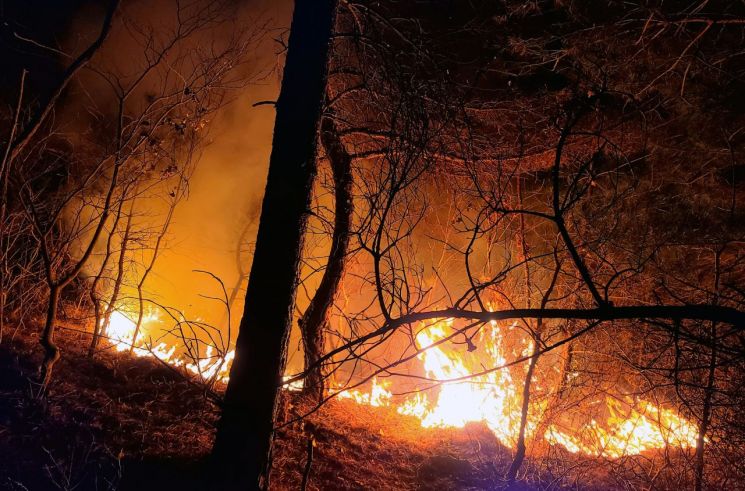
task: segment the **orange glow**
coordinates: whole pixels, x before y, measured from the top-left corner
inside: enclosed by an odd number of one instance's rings
[[[141,327],[136,342],[132,342],[136,326],[136,322],[120,311],[115,309],[111,315],[109,324],[104,334],[117,351],[122,352],[131,350],[136,357],[152,357],[175,367],[181,369],[203,381],[217,381],[227,384],[231,365],[235,355],[235,349],[230,349],[223,358],[213,346],[207,346],[204,355],[197,360],[177,355],[177,347],[163,342],[153,345],[146,340],[144,333],[149,329],[157,329],[156,324],[161,323],[157,308],[149,311],[143,316]],[[301,390],[303,386],[303,380],[298,380],[285,385],[285,389],[293,391]]]
[[[391,381],[372,378],[368,390],[350,389],[336,392],[337,397],[373,407],[394,407],[399,414],[416,417],[423,428],[442,427],[460,428],[471,422],[483,422],[504,446],[514,448],[517,439],[521,417],[521,396],[527,362],[512,370],[505,368],[474,376],[470,375],[485,370],[480,359],[445,342],[437,344],[453,332],[453,320],[445,319],[422,329],[415,336],[417,347],[421,352],[418,356],[426,376],[434,381],[444,381],[435,395],[419,392],[402,400],[393,395]],[[697,443],[697,427],[673,411],[642,400],[620,401],[608,396],[595,404],[604,403],[608,417],[603,421],[593,420],[577,429],[567,429],[551,423],[541,437],[550,444],[563,446],[569,452],[601,457],[615,458],[667,447],[694,448]],[[162,342],[153,347],[145,340],[144,331],[160,321],[155,309],[143,317],[143,328],[133,344],[135,322],[120,311],[114,311],[105,334],[118,351],[127,351],[134,344],[133,354],[140,357],[151,356],[207,381],[214,380],[227,383],[234,350],[229,350],[223,359],[210,345],[198,361],[176,356],[176,347]],[[473,341],[488,357],[492,366],[503,366],[508,363],[505,336],[516,328],[515,324],[503,329],[494,321],[483,327]],[[526,438],[532,438],[546,409],[545,397],[531,403],[526,424]],[[532,343],[524,338],[517,355],[524,357],[532,353]],[[285,385],[287,390],[302,390],[302,380]],[[535,372],[532,388],[539,391],[542,381]],[[514,370],[522,372],[520,377],[513,379]]]
[[[134,355],[140,357],[153,357],[176,367],[180,367],[206,381],[217,380],[227,383],[230,365],[235,354],[233,350],[228,351],[224,358],[216,354],[213,346],[207,346],[204,356],[197,360],[191,360],[176,356],[177,347],[163,342],[153,345],[145,339],[144,333],[155,324],[160,322],[157,310],[153,309],[147,312],[143,317],[141,327],[136,340],[133,340],[136,327],[136,322],[120,311],[114,310],[110,318],[109,324],[104,334],[117,351],[123,352],[131,350]]]
[[[386,389],[390,386],[390,382],[378,382],[377,378],[373,378],[371,384],[370,392],[364,392],[352,389],[340,391],[336,397],[349,399],[353,400],[359,404],[363,404],[378,407],[390,405],[390,401],[392,397],[392,393]]]
[[[446,344],[431,346],[445,337],[453,321],[446,320],[419,332],[416,337],[419,349],[427,349],[420,356],[427,376],[433,379],[442,380],[466,377],[463,381],[443,383],[436,399],[419,398],[405,402],[397,408],[399,413],[418,417],[423,427],[461,427],[470,422],[484,422],[503,444],[511,446],[520,423],[518,398],[516,394],[516,387],[508,370],[497,370],[485,375],[467,378],[480,367],[469,366],[468,359],[456,350],[446,350]],[[491,329],[487,336],[483,336],[478,341],[498,366],[507,363],[502,353],[502,332],[498,329]]]
[[[436,380],[462,379],[442,383],[435,396],[420,391],[397,404],[388,384],[382,388],[375,378],[369,392],[355,390],[339,392],[338,396],[351,399],[361,404],[393,406],[401,414],[416,417],[424,428],[439,427],[461,427],[470,422],[483,422],[504,446],[514,448],[518,435],[521,416],[522,390],[527,363],[522,363],[520,368],[497,370],[470,378],[471,374],[485,371],[477,357],[470,356],[461,349],[453,349],[447,343],[435,344],[452,333],[452,320],[446,319],[422,330],[416,336],[417,348],[424,350],[419,356],[427,377]],[[594,421],[579,429],[561,429],[555,424],[549,425],[542,437],[549,444],[561,446],[573,453],[615,458],[667,447],[694,448],[697,443],[697,427],[672,410],[659,407],[645,400],[631,400],[622,402],[607,396],[604,402],[609,415],[605,421]],[[514,330],[514,324],[504,330],[493,322],[483,328],[474,341],[488,355],[493,367],[506,365],[505,331]],[[526,423],[526,438],[534,437],[546,408],[546,398],[538,398],[537,402],[531,402]],[[533,351],[532,343],[524,339],[518,356],[527,356]],[[538,392],[542,382],[536,372],[532,381],[532,388]],[[517,380],[513,378],[515,371],[520,371],[521,375]]]
[[[641,401],[638,408],[631,408],[625,411],[617,401],[607,397],[606,403],[612,414],[603,426],[595,420],[581,430],[569,434],[552,425],[543,437],[550,443],[562,445],[572,453],[580,453],[601,457],[617,458],[627,455],[635,455],[649,450],[675,446],[683,448],[695,448],[697,444],[697,427],[670,410],[657,407],[646,401]]]

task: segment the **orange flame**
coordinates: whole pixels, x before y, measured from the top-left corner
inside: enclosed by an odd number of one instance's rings
[[[338,396],[351,399],[361,404],[393,406],[401,414],[412,416],[420,420],[422,427],[461,427],[470,422],[483,422],[506,447],[514,448],[517,439],[521,417],[522,395],[522,379],[517,386],[509,369],[494,370],[481,375],[470,376],[484,370],[475,358],[437,342],[446,338],[448,331],[452,332],[452,320],[446,319],[422,330],[416,336],[417,346],[422,352],[419,356],[427,376],[434,380],[444,380],[437,395],[432,397],[420,392],[396,405],[388,384],[382,388],[375,378],[369,392],[355,390],[338,392]],[[697,446],[697,427],[672,410],[659,407],[647,401],[631,401],[628,405],[609,397],[604,401],[610,415],[603,423],[595,421],[579,430],[561,430],[557,424],[550,424],[542,437],[548,443],[561,446],[574,453],[615,458],[670,446],[689,448]],[[485,350],[493,366],[507,365],[504,332],[494,321],[488,327],[482,330],[477,341]],[[534,436],[546,407],[545,399],[530,404],[525,433],[527,438]],[[525,340],[519,356],[528,356],[532,351],[532,342]],[[541,381],[534,375],[532,386],[539,389]]]
[[[471,374],[484,371],[477,359],[447,346],[443,341],[453,329],[453,319],[445,319],[423,329],[416,336],[417,347],[421,352],[418,357],[428,378],[443,382],[435,396],[420,392],[398,402],[391,391],[391,381],[373,378],[368,391],[353,389],[341,390],[334,395],[362,404],[377,407],[394,407],[400,414],[416,417],[424,428],[441,427],[462,427],[471,422],[483,422],[506,447],[514,447],[518,435],[521,417],[521,387],[516,384],[509,369],[494,370],[480,375]],[[615,458],[673,446],[688,448],[696,447],[698,431],[696,426],[672,410],[660,407],[642,399],[626,404],[607,396],[604,402],[610,415],[605,422],[592,421],[580,429],[565,429],[556,424],[549,425],[542,437],[549,444],[563,446],[568,452]],[[229,350],[223,358],[210,346],[198,361],[176,356],[176,347],[162,342],[155,346],[148,345],[142,331],[134,341],[135,322],[121,312],[114,310],[105,333],[117,351],[131,350],[138,357],[154,357],[206,380],[217,380],[227,383],[234,350]],[[504,330],[492,321],[487,328],[481,330],[476,341],[483,349],[493,366],[507,365]],[[543,400],[531,404],[525,430],[527,439],[534,436],[546,407]],[[158,322],[158,311],[153,309],[143,317],[143,327]],[[533,350],[532,342],[524,340],[520,356],[528,356]],[[302,390],[302,380],[285,385],[286,390]],[[533,387],[538,388],[541,380],[533,379]],[[507,330],[515,329],[514,323]]]
[[[131,351],[136,357],[153,357],[176,367],[180,367],[204,380],[217,380],[227,383],[230,365],[235,354],[233,350],[228,351],[224,357],[215,354],[215,349],[211,346],[207,346],[205,356],[197,360],[191,360],[176,356],[177,346],[161,342],[156,345],[150,345],[144,335],[145,328],[159,321],[158,311],[154,309],[149,311],[143,316],[141,328],[135,341],[134,336],[136,328],[136,322],[117,309],[112,312],[105,334],[110,342],[118,352]]]
[[[160,322],[158,309],[148,311],[143,317],[142,324],[136,340],[133,339],[136,328],[136,322],[117,309],[113,311],[108,325],[104,334],[117,351],[122,352],[131,350],[136,357],[152,357],[175,367],[180,368],[204,381],[217,381],[227,384],[231,365],[235,355],[235,349],[229,350],[222,357],[213,346],[207,346],[203,357],[196,359],[181,356],[177,356],[177,347],[163,342],[153,346],[146,341],[144,333],[154,323]],[[298,380],[286,384],[284,388],[293,391],[297,391],[303,389],[303,380]]]

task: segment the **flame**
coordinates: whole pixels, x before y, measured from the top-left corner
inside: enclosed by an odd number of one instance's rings
[[[373,407],[394,407],[398,413],[418,418],[423,428],[442,427],[460,428],[471,422],[483,422],[504,446],[514,448],[521,420],[522,386],[526,372],[526,362],[517,368],[521,376],[513,379],[514,371],[505,368],[475,375],[484,371],[479,358],[447,344],[449,333],[453,333],[453,319],[444,319],[421,329],[415,337],[421,363],[426,376],[433,381],[443,381],[435,395],[418,392],[401,401],[391,391],[391,381],[373,377],[368,390],[336,388],[335,396]],[[599,457],[616,458],[668,447],[695,448],[697,444],[698,428],[674,411],[643,400],[624,400],[608,397],[594,402],[599,406],[603,404],[608,415],[602,422],[594,419],[576,429],[566,428],[556,423],[548,425],[542,437],[549,444],[563,446],[568,452]],[[136,323],[121,311],[114,310],[105,333],[117,351],[131,351],[138,357],[153,357],[207,381],[227,382],[235,350],[229,350],[223,358],[212,345],[207,347],[203,357],[191,359],[176,355],[176,346],[162,342],[154,346],[148,345],[142,330],[133,340]],[[515,328],[515,324],[503,329],[493,321],[479,331],[477,339],[467,339],[468,346],[478,346],[487,357],[491,366],[506,366],[508,349],[505,336]],[[546,397],[530,403],[525,432],[527,438],[534,437],[546,408]],[[522,339],[516,355],[524,357],[533,351],[531,340]],[[143,317],[142,327],[158,322],[158,310],[150,310]],[[303,385],[301,380],[285,384],[285,390],[301,390]],[[531,387],[539,393],[542,381],[534,374]]]
[[[142,341],[142,330],[138,335],[138,341],[133,340],[136,327],[136,323],[119,310],[114,310],[111,314],[108,326],[104,326],[105,319],[101,319],[101,327],[105,329],[105,334],[118,352],[129,350],[132,345],[136,345]],[[157,319],[157,313],[150,311],[143,315],[142,325],[147,324]]]
[[[208,346],[206,350],[205,357],[199,360],[196,363],[192,362],[184,364],[185,369],[205,380],[212,380],[217,379],[227,384],[229,377],[229,369],[235,354],[235,350],[231,350],[223,357],[215,354],[215,350],[212,346]]]
[[[136,328],[136,322],[119,310],[114,310],[104,333],[110,343],[117,351],[122,352],[131,350],[136,357],[153,357],[176,368],[180,368],[206,382],[217,381],[227,384],[231,365],[235,355],[235,349],[228,350],[222,357],[213,346],[208,345],[205,350],[204,356],[192,357],[177,356],[177,346],[161,342],[153,346],[146,341],[144,333],[146,327],[152,328],[152,324],[160,322],[158,309],[152,309],[143,315],[141,327],[136,340],[133,339]],[[296,380],[284,385],[285,390],[296,391],[303,390],[303,380]],[[288,381],[289,376],[283,378]]]
[[[401,414],[416,417],[424,428],[439,427],[462,427],[471,422],[483,422],[504,446],[514,448],[519,432],[522,402],[522,386],[527,368],[524,362],[521,368],[496,370],[480,375],[470,376],[485,371],[478,358],[461,349],[453,349],[443,341],[452,331],[453,319],[445,319],[421,330],[415,337],[418,347],[422,352],[418,357],[428,378],[435,380],[446,380],[439,387],[439,391],[434,397],[420,391],[397,404],[388,384],[383,386],[374,377],[369,391],[349,390],[336,393],[339,397],[374,406],[392,406]],[[668,447],[693,448],[697,445],[698,427],[673,411],[643,400],[622,400],[608,397],[603,401],[608,418],[601,422],[595,420],[577,430],[560,428],[557,423],[549,425],[542,436],[549,444],[563,446],[568,452],[615,458]],[[505,335],[516,327],[514,324],[505,329],[500,328],[496,322],[492,322],[479,333],[475,341],[488,357],[492,366],[505,366],[507,349]],[[527,438],[533,437],[538,429],[547,404],[545,397],[530,403],[525,432]],[[533,351],[531,340],[523,339],[517,356],[527,356]],[[541,391],[541,381],[535,373],[531,387],[537,392]],[[515,370],[522,370],[521,376],[513,379]]]
[[[154,346],[148,346],[144,338],[143,329],[141,328],[137,336],[137,340],[133,340],[137,323],[118,310],[113,310],[109,319],[109,323],[104,333],[117,351],[122,352],[127,351],[131,349],[133,354],[139,357],[153,356],[167,362],[171,361],[176,350],[175,346],[169,347],[166,343],[162,342]],[[157,310],[148,310],[142,317],[141,327],[154,322],[158,321],[158,314]],[[105,319],[101,319],[102,328]]]
[[[136,322],[119,310],[114,310],[110,317],[108,326],[103,326],[104,319],[100,322],[105,329],[105,335],[114,348],[119,352],[130,351],[137,357],[152,357],[177,368],[181,368],[205,381],[218,380],[227,384],[230,365],[235,355],[234,350],[229,350],[224,357],[216,354],[213,346],[207,346],[205,354],[197,360],[176,356],[177,348],[174,344],[169,346],[166,342],[161,342],[156,345],[149,344],[145,337],[144,332],[146,327],[152,327],[153,323],[159,322],[159,313],[157,309],[152,309],[144,313],[141,324],[141,328],[135,340]]]
[[[371,382],[371,387],[369,392],[364,392],[353,389],[343,390],[337,393],[337,397],[349,399],[353,400],[359,404],[369,405],[376,407],[388,406],[393,395],[387,388],[390,387],[390,383],[386,381],[379,383],[376,377],[374,377]]]
[[[445,380],[463,378],[462,381],[444,383],[440,388],[437,398],[431,401],[424,397],[406,402],[397,408],[398,413],[415,416],[420,419],[423,427],[462,427],[471,422],[484,422],[503,444],[512,445],[520,422],[518,400],[510,372],[506,370],[497,370],[482,376],[468,377],[475,371],[470,367],[467,359],[457,350],[446,350],[443,343],[435,346],[436,342],[446,337],[446,329],[452,326],[452,320],[446,320],[417,333],[418,348],[425,350],[420,356],[427,376],[437,380]],[[501,330],[491,329],[486,340],[483,335],[479,340],[479,344],[484,344],[488,353],[497,365],[505,364],[502,347],[503,340]]]
[[[695,448],[697,444],[698,428],[671,410],[657,407],[650,402],[642,401],[638,409],[633,407],[625,412],[619,402],[609,397],[605,401],[612,414],[604,426],[594,420],[580,431],[570,434],[561,430],[555,425],[550,426],[544,437],[549,443],[562,445],[572,453],[582,453],[599,457],[619,458],[628,455],[635,455],[653,449],[660,449],[670,446],[685,448]]]

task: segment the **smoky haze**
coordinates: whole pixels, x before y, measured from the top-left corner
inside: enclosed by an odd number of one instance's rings
[[[196,320],[219,328],[225,336],[227,324],[226,308],[221,302],[207,297],[224,298],[219,282],[199,271],[210,272],[222,281],[231,302],[232,338],[236,336],[242,312],[246,285],[244,278],[250,269],[252,244],[255,237],[268,166],[274,119],[273,105],[254,103],[275,100],[279,90],[283,57],[281,40],[286,39],[292,7],[292,1],[258,0],[231,4],[230,21],[199,33],[177,50],[179,56],[199,47],[190,44],[221,43],[220,35],[228,39],[241,29],[262,29],[263,35],[248,50],[244,67],[239,69],[246,85],[226,92],[226,104],[208,116],[204,131],[207,136],[199,147],[185,197],[177,205],[160,253],[144,286],[144,295],[152,304],[170,307],[182,313],[187,320]],[[120,7],[119,18],[127,21],[115,25],[103,48],[94,61],[108,70],[129,78],[144,61],[138,46],[131,42],[132,29],[167,29],[175,24],[175,1],[159,0],[155,2],[124,2]],[[81,76],[81,85],[72,89],[63,111],[67,130],[72,136],[95,132],[80,100],[90,99],[98,111],[111,110],[107,88],[93,70]],[[100,27],[100,7],[85,4],[76,14],[63,43],[70,51],[77,52]],[[158,229],[166,217],[168,206],[162,195],[170,191],[161,189],[138,199],[135,212],[141,228]],[[127,271],[123,287],[123,304],[137,297],[136,286],[139,276],[137,271]],[[146,262],[152,244],[145,244],[131,259],[140,263]],[[99,268],[102,244],[98,243],[98,254],[83,273],[89,276]],[[145,325],[145,334],[154,338],[161,336],[156,325]],[[157,81],[144,84],[140,98],[144,98]],[[168,316],[160,315],[164,328],[170,327]],[[302,356],[291,357],[291,362],[301,363]]]

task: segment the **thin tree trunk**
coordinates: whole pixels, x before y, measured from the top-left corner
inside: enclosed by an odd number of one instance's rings
[[[506,475],[508,486],[512,487],[516,482],[517,474],[525,458],[526,450],[525,436],[530,407],[530,400],[532,379],[540,354],[543,326],[543,319],[537,319],[535,328],[532,332],[533,350],[529,363],[523,387],[522,399],[521,416],[515,455]],[[532,282],[529,255],[529,249],[527,241],[524,215],[520,214],[520,244],[522,259],[525,266],[525,285],[526,307],[530,308],[532,304]],[[561,266],[555,252],[555,269],[550,283],[541,300],[540,308],[543,309],[547,306],[561,270]],[[517,191],[520,208],[523,208],[523,198],[521,181],[518,177],[517,186]]]
[[[137,339],[141,330],[142,324],[144,317],[144,285],[149,275],[152,271],[159,256],[163,242],[172,221],[178,199],[175,199],[171,204],[169,210],[162,227],[157,237],[153,250],[153,254],[137,285],[138,299],[138,317],[136,322],[131,346],[130,347],[130,354],[133,353]],[[176,196],[180,196],[182,189],[180,184],[176,192]]]
[[[536,328],[533,332],[533,351],[523,385],[521,416],[515,455],[506,475],[509,487],[513,485],[526,453],[525,434],[530,404],[530,390],[534,371],[539,357],[540,341],[540,332],[542,325],[542,321],[538,319]],[[525,293],[526,308],[532,308],[532,282],[529,255],[529,249],[526,238],[525,218],[523,214],[519,214],[519,231],[521,258],[524,264],[525,276]],[[517,177],[517,195],[520,209],[523,209],[523,194],[521,178]],[[543,305],[545,305],[546,297],[544,297]]]
[[[324,331],[327,327],[329,315],[342,278],[348,249],[352,216],[353,215],[351,158],[340,139],[332,117],[325,117],[322,122],[321,133],[321,141],[331,165],[334,180],[335,206],[334,228],[329,255],[323,277],[309,306],[299,321],[304,349],[304,358],[307,375],[304,381],[305,392],[321,400],[324,393],[324,373],[318,361],[324,353]]]
[[[707,384],[705,389],[701,419],[698,430],[695,460],[695,491],[702,491],[704,484],[705,460],[705,449],[706,435],[709,430],[713,409],[713,398],[716,388],[716,382],[717,352],[716,348],[717,338],[717,323],[712,321],[710,331],[711,347],[707,380]],[[722,250],[718,250],[715,254],[714,261],[714,285],[715,295],[713,299],[713,304],[718,304],[719,300],[720,272],[720,263]]]
[[[509,486],[514,485],[519,470],[524,460],[526,452],[525,434],[530,405],[530,392],[533,374],[539,357],[537,353],[539,349],[539,340],[538,336],[534,336],[534,346],[532,356],[529,363],[523,387],[522,400],[521,415],[518,438],[514,457],[506,476],[507,481]]]
[[[117,212],[110,232],[107,238],[105,252],[101,266],[91,285],[90,293],[89,295],[94,308],[94,324],[91,342],[89,346],[87,356],[93,359],[104,322],[101,315],[101,299],[98,294],[98,285],[106,271],[109,261],[111,257],[112,241],[119,224],[122,214],[123,200],[121,200],[117,208]]]
[[[557,413],[559,405],[561,404],[570,382],[569,378],[572,366],[574,354],[574,342],[569,342],[564,345],[561,368],[558,377],[558,384],[556,389],[550,396],[543,412],[540,417],[540,420],[536,427],[535,434],[537,438],[543,438],[551,421]],[[571,337],[571,332],[565,325],[562,330],[565,338]]]
[[[54,339],[55,329],[55,325],[57,317],[59,298],[61,287],[53,283],[50,287],[46,320],[40,343],[45,350],[45,356],[41,366],[41,386],[39,392],[40,397],[45,393],[52,374],[53,366],[59,359],[61,355]]]
[[[19,86],[19,92],[15,109],[13,113],[13,121],[11,127],[2,161],[0,161],[0,226],[0,230],[5,231],[10,224],[6,222],[6,216],[8,200],[8,190],[11,171],[10,166],[11,162],[9,158],[11,148],[18,126],[22,105],[26,80],[27,70],[22,68]],[[6,276],[0,279],[0,342],[2,342],[5,318],[5,308],[7,300]],[[6,247],[3,247],[2,258],[3,274],[8,275]],[[3,233],[0,244],[5,245],[6,240],[11,240]]]
[[[712,406],[712,402],[715,386],[715,378],[717,359],[716,349],[712,347],[710,354],[710,363],[708,372],[707,383],[704,396],[702,416],[698,430],[695,460],[695,491],[702,491],[704,484],[705,456],[705,439],[708,431],[711,418]],[[716,330],[715,323],[712,323],[712,338],[714,338]]]
[[[50,296],[48,312],[42,337],[40,343],[45,350],[45,354],[41,367],[41,389],[38,396],[42,398],[50,381],[53,366],[60,357],[59,347],[54,343],[54,334],[59,296],[60,292],[80,273],[92,254],[96,244],[105,226],[111,211],[111,203],[117,183],[121,165],[121,161],[117,160],[112,175],[104,202],[103,210],[95,229],[86,248],[72,269],[61,278],[54,280],[52,260],[47,247],[45,234],[40,234],[40,248],[46,271],[47,280],[50,290]],[[41,229],[37,222],[36,226],[37,230]],[[36,211],[31,211],[34,215],[36,220]]]
[[[32,116],[16,140],[10,140],[8,155],[5,160],[8,166],[16,159],[33,138],[37,131],[54,111],[56,104],[69,84],[99,50],[108,36],[111,29],[113,18],[120,0],[112,0],[108,5],[99,35],[65,70],[57,85],[37,111]]]
[[[130,239],[132,219],[132,211],[130,211],[122,238],[117,266],[117,275],[114,282],[112,294],[110,298],[105,312],[102,326],[93,337],[90,347],[91,355],[97,348],[101,332],[105,332],[109,326],[111,317],[116,307],[123,282],[125,262],[128,243]]]
[[[5,221],[8,198],[8,190],[11,172],[11,165],[12,161],[10,157],[11,150],[17,129],[20,116],[22,109],[22,105],[26,81],[27,69],[22,69],[19,87],[19,93],[16,106],[13,115],[13,120],[7,142],[6,147],[0,166],[0,224],[5,225]]]
[[[233,306],[238,297],[243,282],[247,280],[248,276],[248,271],[243,269],[243,259],[241,256],[242,249],[241,248],[245,241],[251,226],[254,223],[255,219],[251,218],[246,224],[240,234],[237,242],[236,255],[236,261],[238,273],[238,277],[234,286],[231,290],[230,296],[228,300],[228,309],[232,309]]]
[[[278,99],[273,144],[256,245],[248,286],[245,307],[236,344],[236,355],[232,365],[212,457],[213,473],[209,476],[212,489],[260,489],[268,487],[268,472],[271,456],[273,425],[287,352],[287,344],[292,323],[302,245],[316,167],[316,147],[317,133],[326,81],[327,61],[336,4],[336,0],[296,0],[281,91]]]

